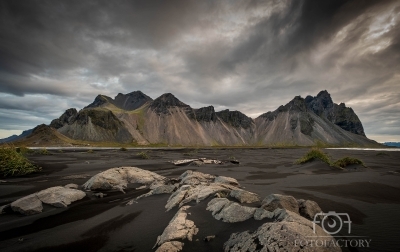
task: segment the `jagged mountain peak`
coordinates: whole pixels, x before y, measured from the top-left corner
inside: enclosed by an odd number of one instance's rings
[[[133,92],[126,94],[118,93],[114,100],[113,99],[107,96],[99,94],[92,103],[85,107],[85,109],[90,108],[103,107],[109,105],[107,104],[111,104],[122,110],[134,110],[142,106],[146,103],[153,100],[151,98],[140,91],[133,91]]]
[[[208,122],[213,121],[214,123],[217,119],[217,118],[214,107],[212,106],[206,106],[208,107],[204,107],[197,109],[193,109],[193,112],[189,112],[188,115],[191,119],[195,119],[200,122],[203,121]]]
[[[260,115],[258,118],[264,118],[267,120],[271,121],[275,119],[279,113],[286,112],[293,112],[291,113],[300,112],[305,112],[307,111],[306,100],[307,98],[305,99],[300,96],[295,96],[292,100],[285,105],[282,105],[278,107],[275,111],[269,111],[265,113]]]
[[[112,98],[109,97],[104,95],[98,94],[92,103],[85,107],[84,108],[84,109],[89,108],[101,107],[102,106],[105,104],[110,103],[112,103]]]
[[[74,119],[78,112],[75,108],[71,108],[69,109],[68,109],[57,119],[52,120],[50,124],[50,127],[52,127],[56,129],[58,129],[62,127],[66,124],[70,124]]]
[[[232,126],[237,128],[241,127],[245,129],[249,128],[253,122],[253,120],[249,117],[239,111],[231,111],[227,109],[217,112],[216,111],[216,115],[224,121]]]
[[[179,107],[186,108],[190,108],[190,106],[182,102],[172,94],[170,93],[166,93],[155,99],[151,104],[151,108],[158,113],[162,113],[164,114],[168,113],[168,108],[173,107]]]
[[[114,97],[115,101],[118,97],[127,97],[127,96],[131,97],[144,98],[149,99],[153,100],[152,99],[141,91],[139,90],[135,91],[134,91],[126,94],[120,93],[119,92],[115,98]]]
[[[315,97],[307,96],[306,101],[306,106],[316,114],[320,116],[325,113],[325,116],[328,118],[332,116],[327,114],[327,112],[331,110],[333,108],[334,104],[330,95],[326,90],[319,92],[317,96]]]
[[[119,93],[115,98],[113,102],[114,105],[119,108],[125,110],[134,110],[144,105],[145,103],[153,101],[154,100],[142,92],[140,91],[133,91],[133,92],[126,94]]]

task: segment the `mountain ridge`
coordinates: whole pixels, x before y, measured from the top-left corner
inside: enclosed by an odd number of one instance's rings
[[[289,145],[311,146],[320,143],[337,146],[353,145],[360,146],[379,145],[375,141],[368,139],[365,135],[362,123],[352,109],[343,104],[335,104],[327,91],[323,89],[316,97],[308,96],[304,98],[296,96],[285,105],[281,105],[274,111],[267,112],[254,119],[247,116],[239,111],[224,110],[216,112],[213,106],[209,106],[196,109],[181,101],[170,93],[165,93],[154,100],[140,91],[136,91],[126,94],[119,93],[114,99],[103,95],[98,95],[93,102],[78,112],[76,109],[69,109],[58,118],[53,120],[50,126],[70,139],[97,142],[110,142],[129,143],[141,145],[158,144],[192,146],[256,146]]]

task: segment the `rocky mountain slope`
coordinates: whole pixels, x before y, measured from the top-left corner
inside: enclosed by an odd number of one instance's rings
[[[253,119],[238,111],[225,110],[216,112],[212,106],[195,109],[184,103],[170,93],[164,94],[154,100],[139,91],[126,94],[119,94],[113,99],[103,95],[98,95],[92,103],[78,112],[76,109],[69,109],[59,118],[52,121],[50,126],[63,135],[71,139],[93,142],[111,142],[128,143],[144,145],[153,144],[193,146],[308,146],[319,144],[339,146],[378,146],[376,142],[368,139],[365,135],[362,123],[352,109],[347,107],[343,103],[335,104],[327,91],[321,91],[316,97],[308,96],[304,98],[298,96],[288,103],[274,111],[265,113]]]
[[[44,124],[36,126],[28,136],[24,137],[13,142],[13,143],[17,145],[28,146],[70,146],[78,142],[67,137],[59,132],[55,129],[51,127]]]
[[[32,133],[33,129],[31,129],[23,131],[20,135],[13,135],[9,137],[1,139],[0,138],[0,143],[4,143],[13,142],[26,137],[30,135]]]

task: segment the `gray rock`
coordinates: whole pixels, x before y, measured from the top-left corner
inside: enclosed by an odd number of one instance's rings
[[[188,191],[191,187],[190,185],[184,185],[182,186],[170,196],[165,207],[167,210],[168,211],[179,204],[185,197]]]
[[[262,201],[262,208],[263,208],[268,211],[272,212],[276,209],[279,208],[288,210],[297,213],[299,213],[299,207],[297,201],[293,196],[276,194],[272,194],[268,196]]]
[[[298,200],[299,207],[299,211],[300,215],[308,219],[313,220],[314,220],[314,218],[317,213],[321,213],[322,211],[318,204],[314,201],[308,200],[299,199],[301,200]]]
[[[180,184],[183,185],[193,185],[193,186],[201,184],[207,184],[211,182],[215,179],[215,176],[208,174],[203,173],[189,170],[188,170],[185,172],[179,177],[181,180]]]
[[[167,242],[162,244],[156,251],[157,252],[177,252],[182,250],[184,245],[182,242],[176,241],[170,241],[172,242]]]
[[[145,194],[141,195],[136,198],[136,200],[158,194],[163,194],[172,193],[176,188],[176,186],[174,185],[162,185],[160,186],[155,188],[149,192]]]
[[[213,217],[218,220],[222,220],[223,222],[227,222],[232,223],[245,221],[246,220],[252,218],[256,210],[256,208],[249,207],[243,206],[235,202],[230,201],[225,198],[215,198],[209,202],[206,209],[212,212]]]
[[[252,203],[260,201],[260,199],[258,195],[254,193],[250,192],[240,189],[235,189],[230,192],[230,196],[236,198],[241,203]]]
[[[44,203],[47,204],[57,207],[66,207],[72,203],[73,202],[81,199],[85,197],[86,193],[82,191],[74,189],[64,188],[66,187],[57,186],[59,187],[52,187],[41,191],[36,194],[37,198]]]
[[[5,209],[11,208],[11,205],[9,204],[5,205],[4,205],[0,207],[0,214],[2,214],[7,210]]]
[[[272,219],[274,216],[274,212],[271,212],[266,210],[262,208],[258,208],[258,210],[257,208],[254,214],[254,219],[257,220],[261,220],[265,218],[267,218]]]
[[[187,210],[191,207],[187,206],[182,206],[178,211],[163,232],[161,236],[158,236],[155,246],[162,246],[162,244],[172,241],[179,240],[187,239],[190,241],[192,241],[193,236],[197,234],[198,230],[193,221],[187,219]]]
[[[152,190],[153,194],[165,194],[172,193],[176,188],[176,186],[174,185],[163,185],[161,186],[160,186]]]
[[[158,181],[162,183],[167,180],[166,178],[153,172],[134,167],[121,167],[119,168],[112,168],[98,174],[97,174],[91,178],[83,185],[84,189],[94,190],[98,189],[103,190],[119,190],[123,191],[129,183],[138,183],[146,185],[150,185],[156,181]]]
[[[202,161],[197,160],[192,162],[191,161],[190,165],[195,166],[200,166],[204,164]]]
[[[195,161],[199,161],[199,159],[195,158],[197,159],[191,159],[175,160],[171,161],[171,163],[178,166],[182,165],[186,165],[191,163]]]
[[[232,185],[237,187],[240,186],[239,182],[235,179],[230,177],[220,176],[219,176],[215,178],[214,183],[219,183]]]
[[[209,159],[203,158],[198,159],[200,160],[205,164],[223,164],[223,162],[219,160]]]
[[[228,188],[224,185],[211,183],[212,184],[206,185],[200,185],[193,187],[191,187],[187,194],[186,194],[184,199],[180,202],[180,206],[181,206],[189,202],[194,200],[198,203],[203,200],[212,195],[216,193],[229,193],[230,189]]]
[[[219,212],[227,205],[233,203],[226,198],[213,198],[208,204],[206,210],[211,211],[213,216],[217,214]]]
[[[99,198],[102,198],[108,195],[103,193],[99,192],[101,193],[94,193],[93,195]]]
[[[31,215],[41,213],[43,209],[42,203],[36,195],[37,194],[33,194],[26,196],[15,201],[11,203],[11,208],[14,212],[18,212],[24,215]]]
[[[318,226],[316,226],[316,233],[313,232],[313,226],[312,222],[292,212],[288,212],[287,217],[281,222],[268,222],[259,227],[258,230],[253,233],[247,231],[240,233],[235,233],[231,235],[229,240],[224,245],[224,252],[261,251],[287,251],[310,252],[331,252],[342,251],[339,247],[332,246],[328,247],[321,246],[317,247],[305,242],[311,239],[316,240],[321,240],[321,242],[331,244],[335,239],[326,233]]]
[[[215,235],[209,235],[211,236],[207,236],[203,239],[205,242],[209,242],[215,238]]]
[[[65,188],[74,189],[78,189],[79,186],[76,184],[71,184],[73,183],[69,184],[68,184],[64,186]]]

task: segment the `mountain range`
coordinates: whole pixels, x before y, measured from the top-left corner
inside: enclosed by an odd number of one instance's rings
[[[140,91],[136,91],[126,94],[118,94],[114,99],[104,95],[98,95],[91,104],[79,111],[74,108],[68,109],[58,118],[53,120],[49,126],[41,125],[36,128],[27,136],[17,139],[16,143],[31,145],[61,145],[91,143],[114,143],[138,145],[202,146],[311,146],[319,144],[333,146],[378,146],[378,143],[366,137],[362,124],[355,112],[343,103],[335,104],[327,91],[320,91],[316,97],[308,96],[304,98],[297,96],[288,103],[273,111],[269,111],[253,119],[238,111],[223,110],[218,112],[211,106],[195,109],[184,103],[170,93],[164,94],[154,100]]]

